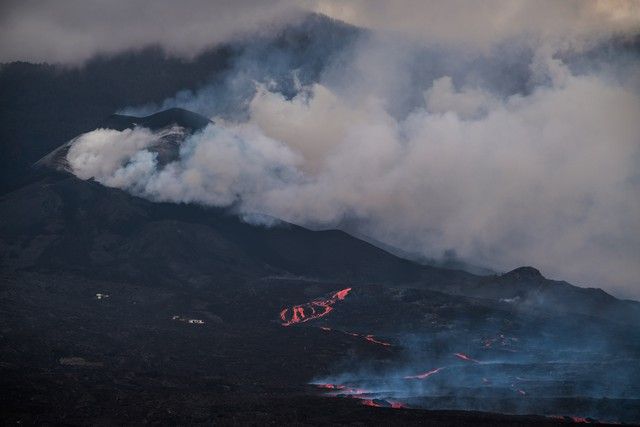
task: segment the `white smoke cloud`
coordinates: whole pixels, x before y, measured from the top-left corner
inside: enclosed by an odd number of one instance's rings
[[[77,176],[84,179],[94,178],[105,185],[129,190],[137,194],[160,201],[193,202],[218,206],[227,206],[246,200],[250,200],[258,195],[294,181],[298,176],[296,166],[300,160],[288,147],[267,137],[252,125],[232,126],[223,127],[213,124],[187,139],[180,148],[179,159],[163,165],[158,162],[156,153],[147,149],[162,144],[162,139],[168,135],[183,132],[179,127],[152,133],[149,129],[139,127],[122,131],[99,129],[83,134],[74,140],[67,156],[70,167]]]
[[[640,4],[633,0],[538,0],[534,1],[492,0],[473,2],[466,0],[433,1],[413,0],[398,0],[391,2],[383,0],[318,0],[315,4],[315,10],[326,15],[363,27],[396,32],[431,43],[445,43],[462,44],[472,48],[488,48],[502,41],[525,37],[537,42],[560,42],[569,44],[574,47],[614,33],[624,34],[630,31],[637,31],[640,26]]]
[[[433,85],[425,94],[426,107],[429,112],[442,114],[449,112],[454,112],[463,119],[467,119],[481,116],[497,106],[497,102],[491,94],[485,91],[473,88],[467,88],[461,91],[455,91],[451,77],[447,76],[433,81]]]
[[[391,116],[376,90],[353,97],[317,83],[290,99],[261,87],[250,103],[250,119],[246,124],[212,124],[203,132],[186,139],[179,160],[160,169],[147,148],[157,136],[144,129],[121,132],[118,154],[107,142],[117,131],[97,130],[79,137],[67,157],[78,177],[93,176],[107,185],[126,189],[156,200],[235,206],[241,212],[266,214],[300,224],[331,227],[348,220],[358,225],[358,231],[397,247],[436,258],[452,248],[464,260],[505,270],[524,264],[535,265],[551,276],[637,296],[640,273],[640,183],[638,167],[640,156],[640,97],[615,80],[595,75],[573,75],[561,61],[537,54],[530,67],[549,84],[538,85],[531,93],[500,97],[480,88],[455,86],[449,76],[437,77],[424,92],[424,104],[402,118]]]
[[[506,269],[523,264],[534,264],[551,276],[566,278],[576,282],[613,287],[636,286],[639,269],[640,240],[638,218],[640,204],[637,162],[640,154],[639,99],[619,86],[610,85],[592,77],[572,77],[562,87],[540,88],[527,97],[513,96],[497,106],[491,98],[483,106],[489,112],[478,120],[465,120],[466,106],[452,105],[450,111],[434,113],[418,109],[404,121],[396,122],[378,107],[362,107],[368,114],[369,122],[348,124],[343,131],[344,139],[324,160],[325,169],[316,179],[304,185],[279,189],[264,197],[271,214],[300,223],[339,223],[343,217],[362,217],[364,226],[360,231],[379,240],[435,257],[452,248],[465,259],[481,264]],[[323,123],[335,123],[341,120],[328,114],[317,119]],[[464,97],[464,91],[446,95]],[[472,92],[469,99],[476,103],[477,94]],[[304,133],[296,139],[306,140]]]
[[[67,158],[75,174],[155,200],[230,206],[255,221],[272,216],[308,226],[337,227],[347,223],[351,229],[402,249],[434,258],[452,250],[465,261],[504,270],[525,264],[539,267],[549,276],[606,288],[622,295],[640,296],[640,89],[638,58],[632,54],[595,63],[587,54],[579,67],[566,66],[572,56],[597,52],[597,44],[619,36],[639,34],[640,4],[625,0],[468,2],[285,0],[192,3],[142,2],[96,5],[70,0],[54,3],[8,2],[0,19],[0,60],[23,59],[79,63],[97,52],[115,52],[157,43],[171,53],[189,58],[214,43],[297,20],[301,10],[318,11],[372,30],[325,68],[320,80],[288,98],[268,85],[269,55],[256,62],[244,57],[226,82],[260,80],[256,92],[229,90],[223,100],[216,86],[178,93],[163,105],[180,106],[205,112],[241,106],[239,123],[220,120],[183,142],[178,160],[162,165],[153,147],[176,128],[157,133],[141,128],[123,131],[95,130],[74,140]],[[238,91],[250,99],[232,99]]]
[[[144,127],[133,130],[118,131],[109,129],[100,129],[80,136],[72,141],[66,158],[73,167],[74,173],[82,179],[88,179],[94,177],[106,177],[111,175],[133,156],[154,143],[157,138],[161,138],[163,134],[157,135]]]

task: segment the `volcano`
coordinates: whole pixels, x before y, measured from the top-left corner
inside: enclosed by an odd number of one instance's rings
[[[144,128],[154,131],[160,131],[157,140],[148,148],[150,152],[155,153],[160,167],[178,159],[179,149],[185,138],[203,129],[213,122],[199,114],[178,108],[173,108],[143,117],[138,117],[114,114],[101,121],[96,129],[109,129],[121,131],[138,127]],[[73,172],[67,160],[68,151],[75,140],[71,140],[43,157],[34,164],[35,169],[47,168],[65,172]]]
[[[471,426],[489,418],[492,424],[523,425],[579,419],[639,422],[637,382],[621,381],[622,377],[639,378],[640,337],[633,327],[640,318],[640,303],[616,299],[600,290],[581,288],[548,279],[532,267],[523,267],[502,275],[483,276],[406,260],[339,230],[312,230],[282,221],[268,227],[249,224],[229,209],[153,202],[73,176],[64,160],[70,144],[65,144],[38,161],[28,184],[0,197],[0,257],[2,269],[2,388],[2,410],[10,419],[62,423],[72,411],[74,424],[99,418],[131,422],[155,420],[244,422],[260,416],[266,422],[290,422],[301,409],[315,422],[322,422],[330,411],[333,420],[371,421],[404,424],[427,419]],[[173,109],[144,117],[113,115],[103,120],[97,128],[170,130],[151,147],[166,164],[174,159],[185,136],[199,132],[212,122],[186,110]]]
[[[640,183],[640,14],[630,0],[547,1],[483,2],[415,2],[314,1],[86,2],[2,2],[0,33],[0,397],[0,425],[74,426],[151,425],[549,426],[583,424],[640,424],[640,302],[621,298],[638,294]]]

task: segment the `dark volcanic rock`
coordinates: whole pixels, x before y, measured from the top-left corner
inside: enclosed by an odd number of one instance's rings
[[[529,266],[523,266],[525,267],[520,267],[508,272],[501,276],[504,279],[508,281],[514,280],[517,281],[541,281],[545,279],[542,275],[539,270]]]
[[[0,198],[0,265],[2,286],[0,290],[0,385],[4,391],[0,409],[14,422],[87,424],[94,423],[244,423],[258,419],[268,423],[316,423],[383,422],[391,424],[421,423],[428,419],[443,425],[526,425],[548,421],[540,417],[514,417],[491,414],[367,408],[354,399],[324,399],[304,385],[347,361],[391,367],[404,360],[402,340],[407,333],[441,340],[426,346],[426,352],[488,351],[487,357],[503,357],[507,350],[521,351],[529,340],[555,340],[568,348],[594,342],[623,354],[637,353],[638,334],[629,334],[630,327],[603,319],[631,320],[638,303],[617,300],[601,291],[577,288],[563,282],[550,281],[528,270],[502,276],[479,277],[464,272],[423,266],[397,257],[339,231],[312,231],[287,223],[268,228],[249,225],[228,211],[197,206],[154,203],[64,173],[49,173],[39,181]],[[323,321],[285,327],[278,321],[281,310],[348,287],[353,291]],[[628,400],[597,403],[601,414],[624,409],[625,419],[635,419],[634,405]],[[500,302],[507,295],[522,295],[519,303]],[[583,399],[559,408],[585,408]],[[389,347],[365,339],[369,334]],[[508,411],[498,400],[492,408]],[[486,338],[497,348],[484,349]]]
[[[598,289],[576,287],[567,283],[545,279],[538,271],[530,267],[519,268],[501,276],[476,276],[465,272],[421,265],[398,257],[338,230],[312,231],[291,224],[281,223],[273,227],[261,227],[247,224],[232,213],[221,209],[163,203],[153,203],[91,181],[83,181],[69,175],[48,172],[39,181],[0,198],[0,265],[4,270],[65,271],[78,272],[92,277],[131,280],[151,285],[161,283],[201,285],[212,280],[243,280],[270,276],[353,283],[388,283],[417,286],[454,294],[490,299],[502,304],[541,308],[554,312],[583,314],[624,322],[633,322],[640,318],[640,304],[632,301],[621,301]]]
[[[120,131],[141,127],[156,131],[166,130],[163,132],[159,132],[156,141],[146,148],[151,152],[156,153],[156,159],[160,167],[178,159],[180,147],[186,138],[213,123],[203,116],[180,108],[173,108],[145,117],[138,117],[113,114],[100,123],[97,129],[110,129]],[[34,169],[50,169],[65,172],[72,172],[67,160],[67,155],[72,144],[73,139],[49,153],[34,164]]]
[[[207,278],[233,277],[240,278],[273,275],[331,280],[407,283],[422,281],[446,284],[452,281],[462,282],[474,276],[469,274],[423,266],[397,257],[337,230],[311,231],[285,222],[269,228],[250,225],[225,210],[189,205],[154,203],[131,196],[120,190],[108,188],[91,181],[83,181],[67,174],[52,174],[43,179],[0,199],[0,213],[4,220],[0,225],[1,259],[4,268],[67,271],[80,271],[95,277],[141,280],[145,283],[169,282],[200,283]]]
[[[377,373],[420,359],[420,370],[424,361],[444,361],[463,350],[484,361],[513,359],[504,364],[531,394],[514,394],[513,385],[488,395],[482,382],[461,389],[442,384],[442,397],[411,396],[412,407],[477,409],[492,412],[546,413],[548,408],[635,421],[640,418],[636,405],[638,368],[628,368],[640,352],[640,337],[633,327],[640,318],[639,303],[619,300],[599,289],[585,289],[547,279],[533,267],[521,267],[500,276],[480,276],[456,270],[426,266],[399,257],[338,230],[314,231],[283,222],[267,227],[250,225],[228,210],[181,204],[155,203],[44,166],[31,184],[0,197],[0,321],[0,386],[5,391],[0,407],[12,422],[89,424],[192,423],[371,423],[401,424],[431,422],[446,425],[522,425],[560,422],[541,417],[517,417],[487,413],[392,409],[393,400],[380,397],[371,401],[382,408],[366,408],[358,398],[323,398],[306,384],[351,363],[356,373],[365,365]],[[113,115],[106,124],[122,130],[141,122],[155,130],[178,124],[186,129],[185,135],[206,125],[205,120],[179,109],[140,119]],[[320,300],[351,287],[345,301],[335,302],[329,315],[284,327],[279,315],[284,308],[302,307],[305,315],[322,312]],[[558,382],[525,377],[535,369],[539,376],[568,363],[571,367]],[[604,390],[618,392],[616,400],[584,395],[611,377]],[[488,369],[499,364],[471,360],[469,367]],[[621,373],[632,381],[614,383]],[[177,148],[181,140],[160,142]],[[467,393],[466,399],[457,399],[457,392]],[[584,370],[597,377],[585,379]],[[472,372],[458,378],[474,378]]]
[[[118,130],[131,129],[137,126],[145,127],[153,130],[157,130],[175,125],[194,131],[201,130],[212,122],[205,117],[193,112],[179,108],[172,108],[144,117],[139,117],[115,114],[110,116],[99,124],[96,128],[104,128]]]

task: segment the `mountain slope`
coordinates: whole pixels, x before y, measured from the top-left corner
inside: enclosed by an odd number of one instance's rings
[[[187,282],[195,282],[197,277],[217,276],[226,272],[239,277],[269,275],[303,276],[328,280],[387,282],[408,282],[432,279],[446,283],[455,280],[465,280],[472,275],[422,266],[396,257],[339,231],[312,231],[286,223],[270,228],[253,226],[222,210],[189,205],[157,204],[131,196],[122,191],[104,187],[92,181],[83,181],[65,174],[52,174],[43,179],[4,197],[0,200],[0,214],[5,220],[0,227],[3,245],[3,264],[5,268],[26,268],[82,271],[95,276],[146,278],[150,281],[171,281],[178,277]]]
[[[322,406],[335,423],[335,409],[345,406],[344,422],[372,419],[361,413],[361,399],[319,399],[317,389],[305,384],[325,378],[344,366],[356,384],[379,387],[366,368],[395,376],[415,375],[438,366],[448,366],[437,378],[446,396],[467,396],[460,400],[410,400],[411,407],[470,409],[499,412],[578,414],[632,422],[639,419],[636,395],[638,339],[633,312],[639,305],[618,300],[601,291],[587,290],[547,280],[530,268],[519,269],[501,276],[481,277],[457,271],[427,267],[401,259],[339,231],[312,231],[286,223],[270,229],[244,223],[230,212],[197,206],[155,203],[63,173],[50,172],[36,182],[0,198],[0,316],[3,326],[0,336],[0,386],[11,391],[0,398],[0,407],[15,420],[83,424],[99,418],[109,424],[167,420],[167,407],[176,423],[219,421],[230,424],[262,414],[263,419],[290,423],[297,415],[281,407],[283,401],[305,413]],[[280,322],[282,310],[349,288],[351,292],[326,316],[286,327]],[[466,422],[456,412],[442,418],[456,425],[477,425],[480,418],[492,425],[536,425],[545,420],[469,413]],[[500,296],[540,288],[563,304],[504,302]],[[389,414],[398,422],[431,420],[438,415],[417,410]],[[599,312],[590,313],[591,304],[608,301]],[[488,364],[459,360],[466,354]],[[482,383],[487,375],[497,386]],[[511,384],[525,389],[526,399]],[[389,398],[405,391],[392,389]],[[597,398],[602,388],[607,398]]]
[[[616,299],[600,290],[579,288],[566,283],[548,280],[535,271],[519,270],[500,276],[476,276],[462,271],[426,266],[400,258],[338,230],[312,231],[292,224],[280,223],[273,227],[256,226],[246,223],[229,211],[198,206],[150,202],[90,181],[82,181],[66,173],[48,172],[40,180],[0,198],[0,266],[7,271],[40,271],[75,272],[89,277],[119,280],[135,280],[148,286],[204,286],[212,282],[233,282],[268,277],[283,277],[349,283],[385,283],[419,287],[511,304],[516,309],[542,308],[551,312],[578,313],[627,322],[640,318],[640,304]]]
[[[631,322],[640,318],[640,304],[632,301],[621,301],[598,289],[586,289],[546,279],[535,268],[523,267],[503,275],[476,275],[459,270],[425,265],[405,259],[339,230],[314,231],[276,220],[274,226],[255,226],[244,221],[231,210],[183,204],[154,203],[96,183],[75,178],[66,163],[69,141],[36,163],[31,184],[0,199],[0,215],[4,220],[0,227],[0,265],[10,270],[71,271],[98,278],[137,280],[149,284],[205,286],[212,281],[233,281],[272,277],[282,277],[348,283],[383,283],[419,287],[447,293],[511,304],[516,309],[542,309],[550,312],[588,315],[621,322]],[[185,138],[212,123],[207,118],[186,110],[175,108],[144,117],[110,115],[98,127],[121,131],[138,126],[156,131],[163,129],[179,130],[160,133],[156,142],[147,148],[156,152],[160,165],[175,160]]]

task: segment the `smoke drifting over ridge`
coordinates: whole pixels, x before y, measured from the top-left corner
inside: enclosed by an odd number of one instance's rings
[[[316,12],[362,27],[401,33],[407,37],[435,42],[452,43],[486,49],[496,43],[522,36],[540,41],[550,40],[576,45],[614,33],[621,34],[638,30],[640,23],[640,5],[633,0],[568,0],[560,2],[552,0],[525,1],[491,0],[479,4],[465,0],[453,0],[445,2],[410,0],[258,0],[215,1],[190,0],[177,3],[164,0],[134,0],[126,2],[88,2],[76,0],[49,1],[7,0],[0,3],[0,62],[21,60],[40,62],[79,64],[97,54],[108,54],[155,45],[162,47],[170,54],[190,58],[217,43],[224,42],[256,32],[269,32],[299,20],[303,12]]]
[[[76,174],[156,200],[230,206],[242,214],[262,213],[312,227],[338,227],[347,222],[361,233],[400,248],[436,259],[451,250],[466,261],[505,270],[524,264],[536,265],[548,275],[585,285],[599,286],[625,296],[639,297],[640,253],[640,87],[638,50],[610,63],[589,59],[578,67],[576,43],[565,43],[576,34],[524,41],[528,30],[519,34],[505,33],[515,41],[490,40],[491,48],[470,53],[468,45],[445,35],[429,44],[396,34],[370,33],[335,57],[315,83],[299,75],[300,69],[288,70],[297,90],[294,96],[284,94],[268,73],[261,76],[247,72],[252,58],[245,58],[228,80],[242,88],[236,103],[241,114],[214,118],[215,123],[184,141],[178,161],[160,167],[154,154],[145,148],[161,136],[141,128],[128,131],[97,130],[76,138],[67,158]],[[179,106],[210,115],[221,115],[216,91],[206,87],[195,93],[185,93],[166,101],[163,107]],[[603,20],[580,28],[596,28],[580,34],[613,36],[634,17],[628,14],[608,31]],[[257,70],[273,68],[268,56],[252,66]],[[595,9],[606,3],[594,2]]]
[[[474,48],[489,48],[494,44],[524,36],[539,42],[560,42],[577,47],[613,33],[623,34],[632,31],[637,31],[640,23],[640,6],[637,2],[625,0],[595,0],[591,1],[571,0],[560,2],[549,0],[530,1],[490,0],[478,4],[464,0],[455,0],[444,2],[413,0],[386,1],[382,0],[321,0],[315,3],[315,10],[326,15],[363,27],[396,32],[424,41],[461,44]]]
[[[0,3],[0,62],[21,60],[35,62],[61,63],[78,65],[98,54],[112,54],[157,45],[161,47],[169,54],[186,58],[191,58],[217,43],[221,43],[259,31],[268,32],[299,19],[303,10],[290,0],[241,0],[218,2],[202,0],[190,0],[183,2],[138,0],[123,2],[87,2],[80,0],[71,0],[43,2],[30,0],[22,1],[7,0]]]

